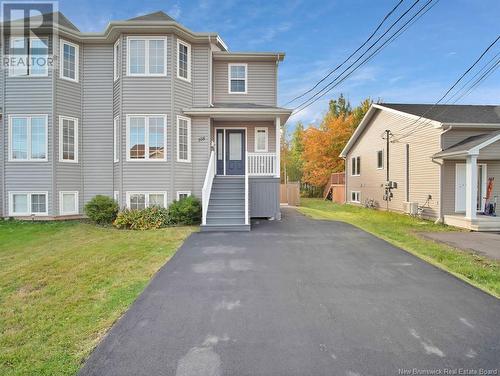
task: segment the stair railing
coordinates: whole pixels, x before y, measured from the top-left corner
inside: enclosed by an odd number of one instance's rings
[[[245,151],[245,225],[249,225],[249,170],[248,172],[249,160],[248,153],[249,152]]]
[[[213,182],[215,175],[215,153],[212,149],[210,156],[206,174],[202,190],[202,224],[206,226],[207,215],[209,203]]]

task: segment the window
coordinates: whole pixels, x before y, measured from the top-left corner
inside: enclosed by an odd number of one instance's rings
[[[74,215],[79,214],[78,203],[78,192],[76,191],[69,192],[65,191],[61,191],[59,194],[59,210],[61,215]]]
[[[162,207],[166,207],[166,200],[167,196],[166,192],[126,192],[127,200],[127,204],[130,210],[141,210],[147,207],[156,206]]]
[[[177,162],[191,162],[191,119],[185,117],[177,116]]]
[[[383,150],[379,150],[381,151],[377,151],[377,169],[383,169],[384,167],[384,161],[383,154]]]
[[[59,116],[59,160],[62,162],[78,162],[78,120],[74,118]]]
[[[177,191],[177,201],[179,201],[188,197],[191,196],[191,191]]]
[[[128,37],[128,76],[166,76],[166,38],[162,37]]]
[[[256,127],[255,130],[255,151],[258,152],[267,152],[268,150],[268,128],[266,127]]]
[[[48,64],[49,66],[48,49],[49,43],[47,38],[38,38],[34,37],[30,38],[18,37],[11,37],[10,42],[9,71],[9,76],[16,77],[39,76],[43,77],[48,76]]]
[[[229,88],[229,93],[238,94],[247,94],[247,64],[228,64],[228,78],[229,82],[228,84]]]
[[[119,64],[120,60],[119,58],[120,46],[120,42],[121,41],[117,40],[114,45],[113,55],[113,59],[114,63],[113,64],[113,68],[114,80],[116,81],[119,77]]]
[[[43,215],[47,215],[47,209],[48,205],[47,198],[48,195],[47,192],[9,192],[9,211],[10,215],[15,216]]]
[[[351,191],[351,202],[358,203],[362,202],[360,200],[360,192],[358,191]]]
[[[359,176],[360,174],[360,158],[359,156],[357,157],[352,157],[351,160],[351,175],[354,176]]]
[[[186,81],[191,82],[191,46],[183,41],[177,40],[177,77]]]
[[[60,77],[68,80],[78,82],[79,53],[79,46],[75,44],[62,40],[61,39],[60,46],[60,57],[61,61],[60,72]]]
[[[161,161],[166,159],[165,144],[166,146],[166,115],[127,115],[127,160],[156,160]]]
[[[10,148],[9,157],[10,161],[47,161],[47,115],[35,115],[33,116],[9,116],[9,133],[10,137],[9,144]]]
[[[118,162],[119,160],[119,147],[120,143],[119,120],[119,116],[115,116],[113,124],[114,140],[113,150],[114,158],[114,162]]]
[[[119,203],[119,191],[114,191],[113,197],[116,202]]]

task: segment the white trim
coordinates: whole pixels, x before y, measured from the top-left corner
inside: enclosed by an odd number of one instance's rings
[[[79,81],[79,45],[76,44],[63,39],[61,39],[60,42],[60,51],[59,49],[60,64],[59,68],[60,74],[60,78],[69,81],[78,83]],[[65,44],[71,47],[75,47],[75,77],[74,79],[69,77],[64,76],[64,46]]]
[[[79,159],[79,155],[78,151],[79,147],[79,138],[78,136],[79,132],[78,119],[76,118],[65,116],[59,116],[59,155],[59,159],[58,157],[59,162],[68,163],[78,163]],[[63,128],[62,126],[63,120],[73,121],[74,127],[74,160],[67,159],[63,159]]]
[[[161,36],[127,36],[127,76],[134,77],[160,77],[167,76],[167,48],[168,44],[167,37]],[[149,73],[149,40],[164,40],[164,56],[163,73]],[[131,73],[130,68],[130,40],[141,40],[145,41],[145,64],[144,73]]]
[[[179,39],[177,39],[177,55],[176,53],[177,59],[176,63],[177,67],[177,78],[187,82],[191,82],[191,44],[190,44]],[[180,76],[180,66],[179,62],[180,52],[179,45],[184,45],[187,49],[187,78]]]
[[[176,194],[176,200],[179,201],[180,199],[180,195],[182,194],[186,194],[187,196],[191,196],[191,191],[177,191]]]
[[[248,64],[246,63],[228,63],[228,93],[231,94],[247,94],[248,92]],[[244,79],[245,83],[245,91],[243,92],[235,92],[231,91],[231,67],[234,66],[244,66],[245,68],[245,75]],[[242,79],[237,79],[240,80]]]
[[[136,194],[144,194],[145,196],[145,208],[149,207],[149,195],[154,194],[159,194],[157,195],[163,194],[164,196],[164,208],[167,208],[167,191],[126,191],[126,207],[130,209],[130,196]]]
[[[474,147],[469,150],[468,153],[471,155],[478,155],[480,152],[480,150],[494,143],[499,140],[500,140],[500,133],[495,136]]]
[[[14,67],[9,64],[8,75],[9,78],[28,78],[45,77],[49,77],[49,72],[48,65],[45,66],[45,70],[43,74],[37,74],[15,75],[13,73]],[[47,47],[47,52],[49,49],[49,37],[36,37],[32,38],[30,37],[26,38],[23,36],[11,36],[9,39],[9,54],[12,47],[12,41],[16,39],[32,39],[45,40]],[[28,47],[27,52],[27,58],[30,59],[31,54]],[[49,57],[48,52],[46,58],[48,60]]]
[[[126,114],[126,148],[127,146],[126,155],[126,161],[131,162],[141,162],[145,161],[152,162],[163,162],[167,160],[167,131],[168,127],[166,114]],[[149,159],[149,117],[164,117],[164,157],[161,159]],[[130,158],[130,117],[145,117],[145,158]]]
[[[120,134],[121,134],[120,129],[120,117],[118,114],[113,120],[113,149],[114,163],[115,163],[119,162],[120,152],[121,139]],[[117,133],[118,130],[118,135]]]
[[[118,80],[120,76],[120,66],[121,58],[120,60],[121,54],[121,50],[120,39],[117,39],[113,46],[113,73],[114,81]],[[118,51],[117,49],[118,46]]]
[[[119,205],[119,201],[120,197],[119,191],[114,191],[113,194],[113,198]]]
[[[60,215],[78,215],[79,213],[79,192],[77,191],[60,191],[59,194],[59,211]],[[64,212],[63,209],[63,195],[67,195],[66,194],[70,195],[74,195],[75,211],[71,212]]]
[[[359,191],[350,191],[350,196],[349,201],[353,203],[361,203],[361,192]],[[357,200],[353,200],[352,197],[353,194],[357,195]]]
[[[226,175],[226,154],[227,150],[226,143],[226,130],[244,130],[245,136],[245,152],[243,158],[245,158],[245,167],[247,163],[246,157],[246,153],[248,152],[248,127],[214,127],[215,132],[214,133],[214,139],[217,143],[217,130],[219,129],[223,130],[223,141],[224,145],[223,152],[223,175],[218,176],[245,176],[243,175]],[[215,174],[217,177],[217,156],[216,154],[215,163]]]
[[[376,151],[376,156],[377,160],[376,162],[377,170],[384,170],[385,165],[384,160],[384,154],[385,154],[383,149]],[[382,153],[382,165],[380,168],[378,162],[378,157],[379,153]]]
[[[183,116],[177,115],[176,138],[176,146],[177,162],[188,163],[192,162],[191,161],[191,119]],[[180,157],[179,140],[179,125],[180,127],[179,121],[184,119],[187,123],[187,136],[188,140],[187,149],[188,156],[187,159],[181,159]]]
[[[8,191],[9,203],[9,216],[44,216],[48,215],[48,191],[32,191],[34,192],[26,191]],[[13,213],[13,195],[27,195],[27,207],[28,211],[24,213]],[[31,206],[32,208],[31,195],[39,195],[45,195],[45,201],[46,211],[42,213],[32,213]]]
[[[8,161],[17,163],[18,162],[48,162],[48,115],[46,114],[12,114],[8,116]],[[12,158],[12,154],[13,150],[12,145],[12,118],[27,118],[27,123],[28,127],[27,132],[27,153],[28,157],[25,159],[16,159]],[[31,119],[34,117],[45,117],[45,133],[46,137],[45,142],[45,158],[41,159],[40,158],[32,159],[31,156]]]
[[[257,152],[268,152],[269,146],[269,131],[268,127],[255,127],[254,136],[254,151]],[[258,131],[263,131],[261,130],[265,131],[265,145],[264,149],[258,149],[257,146],[258,144],[257,139]]]

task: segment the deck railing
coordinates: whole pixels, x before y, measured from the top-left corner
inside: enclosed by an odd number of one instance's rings
[[[209,202],[212,188],[213,182],[215,175],[215,153],[212,149],[210,156],[206,174],[202,191],[202,224],[206,226],[206,220]]]
[[[276,153],[247,153],[248,174],[252,176],[275,176],[277,169],[276,165],[277,161]]]
[[[248,171],[249,167],[247,162],[245,165],[245,225],[249,225],[250,224],[249,219],[249,173]],[[246,159],[248,162],[248,152],[246,152]]]

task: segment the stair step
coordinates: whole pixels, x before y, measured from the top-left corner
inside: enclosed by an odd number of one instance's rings
[[[207,218],[207,224],[214,225],[244,225],[245,223],[244,219],[236,218],[232,219],[232,218],[219,219]]]
[[[201,225],[201,231],[204,232],[212,232],[219,231],[217,232],[237,231],[250,231],[250,225],[240,224],[233,224],[221,225],[211,224]]]
[[[244,205],[244,199],[243,197],[235,198],[228,197],[224,196],[225,197],[215,198],[211,197],[209,204],[210,205]]]
[[[211,197],[218,199],[224,198],[233,199],[244,199],[244,193],[240,192],[212,192]]]
[[[242,203],[235,204],[217,203],[211,203],[213,202],[209,203],[208,210],[214,209],[217,210],[244,210],[246,204]]]

